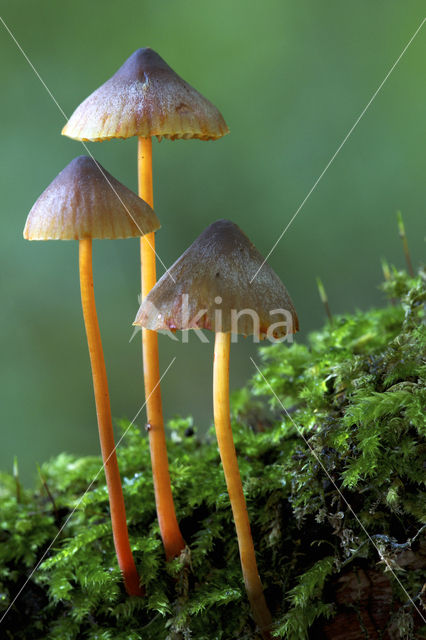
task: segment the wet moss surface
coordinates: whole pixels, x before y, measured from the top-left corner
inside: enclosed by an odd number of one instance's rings
[[[259,369],[246,388],[235,393],[232,400],[233,430],[262,580],[275,623],[274,633],[277,638],[409,639],[422,637],[426,617],[424,579],[426,565],[425,422],[425,281],[422,272],[415,279],[394,270],[384,288],[392,303],[380,309],[338,317],[310,337],[309,345],[279,344],[261,347],[256,364]],[[220,640],[258,638],[243,587],[234,526],[213,430],[201,440],[191,418],[176,418],[170,423],[169,456],[177,511],[188,549],[182,557],[166,565],[156,520],[146,431],[123,420],[119,427],[126,433],[118,449],[132,548],[148,595],[142,599],[126,597],[114,554],[104,478],[99,457],[78,458],[64,453],[42,466],[40,486],[25,491],[12,475],[0,475],[0,617],[7,613],[0,626],[1,638],[26,639]]]

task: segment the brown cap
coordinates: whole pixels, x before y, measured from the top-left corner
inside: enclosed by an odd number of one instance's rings
[[[299,330],[298,320],[294,307],[287,291],[280,279],[237,225],[227,220],[219,220],[211,225],[203,232],[162,277],[148,295],[140,307],[134,324],[153,330],[208,329],[218,331],[257,335],[261,338],[271,331],[270,337],[279,338]],[[287,312],[287,325],[283,328],[283,314],[278,314],[277,310]],[[263,265],[256,277],[250,282],[261,265]]]
[[[134,136],[149,137],[154,136],[172,138],[196,138],[204,140],[217,139],[228,133],[229,129],[217,108],[173,71],[157,53],[149,48],[141,48],[134,52],[113,76],[87,98],[75,111],[61,133],[73,139],[88,141],[100,141],[112,138],[126,138]]]
[[[58,175],[36,201],[28,216],[23,234],[25,239],[34,240],[94,238],[123,238],[141,236],[160,228],[158,218],[149,205],[117,180],[90,157],[81,156],[72,160]]]

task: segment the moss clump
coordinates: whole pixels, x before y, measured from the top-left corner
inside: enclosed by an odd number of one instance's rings
[[[257,372],[249,387],[233,395],[233,428],[265,593],[275,618],[275,637],[288,639],[319,638],[359,637],[418,638],[426,611],[420,598],[426,562],[422,541],[426,512],[424,460],[426,427],[421,408],[426,407],[425,372],[424,280],[396,272],[384,287],[395,304],[382,309],[340,317],[310,338],[310,345],[272,345],[261,348]],[[175,419],[169,424],[172,434],[169,449],[174,495],[182,529],[191,551],[166,566],[156,520],[146,433],[124,422],[119,426],[127,433],[118,450],[132,545],[148,594],[143,600],[126,598],[114,555],[108,511],[108,499],[99,457],[78,459],[64,453],[43,466],[42,472],[51,495],[50,499],[42,485],[35,491],[21,490],[18,502],[15,480],[4,473],[1,478],[0,547],[0,618],[37,563],[42,561],[1,624],[1,637],[19,639],[208,640],[257,638],[243,587],[235,533],[214,434],[200,442],[189,419]]]

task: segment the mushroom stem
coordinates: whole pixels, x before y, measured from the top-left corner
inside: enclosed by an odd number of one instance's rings
[[[108,490],[114,543],[119,566],[122,573],[126,590],[129,595],[136,596],[145,595],[139,584],[139,578],[131,551],[129,542],[124,501],[118,464],[115,449],[107,378],[102,345],[96,310],[93,281],[92,262],[92,238],[80,238],[79,243],[79,261],[81,296],[82,306],[91,364],[98,425],[102,456]]]
[[[159,364],[158,339],[157,332],[142,328],[143,361],[144,378],[147,418],[149,426],[149,441],[156,506],[161,535],[167,560],[177,557],[185,547],[185,542],[180,531],[176,516],[171,487],[161,397]],[[152,139],[139,137],[138,142],[138,168],[139,196],[153,208],[152,165]],[[146,297],[156,283],[155,242],[155,233],[150,233],[141,237],[141,266],[142,300]]]
[[[241,564],[246,590],[254,618],[261,632],[264,639],[271,638],[270,631],[272,619],[264,597],[263,590],[257,567],[254,548],[249,521],[231,428],[229,398],[229,365],[231,333],[216,332],[215,337],[215,342],[213,376],[213,388],[214,420],[220,455],[232,509],[237,534]]]

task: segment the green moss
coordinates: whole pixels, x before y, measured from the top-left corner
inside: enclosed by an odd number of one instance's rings
[[[259,367],[249,386],[233,395],[233,427],[262,580],[275,622],[275,637],[296,640],[318,636],[316,631],[340,612],[334,589],[339,576],[350,569],[396,570],[401,584],[393,580],[393,603],[404,604],[394,621],[400,638],[413,638],[420,621],[402,586],[420,607],[423,566],[404,571],[398,566],[400,551],[419,544],[420,536],[415,537],[426,520],[426,499],[424,470],[426,425],[421,409],[426,406],[425,371],[424,279],[395,271],[384,287],[394,306],[339,317],[310,337],[309,345],[271,345],[260,348]],[[21,490],[18,502],[15,478],[6,474],[1,475],[0,544],[0,618],[35,566],[42,560],[1,625],[2,637],[15,639],[172,640],[252,639],[257,638],[245,596],[231,512],[213,431],[201,442],[190,419],[177,418],[170,423],[169,459],[177,511],[190,552],[166,566],[156,520],[146,432],[124,421],[119,425],[126,434],[118,450],[132,546],[148,595],[143,599],[126,598],[113,550],[107,495],[99,457],[78,459],[65,453],[42,466],[42,475],[54,501],[49,498],[42,483],[35,491]]]

